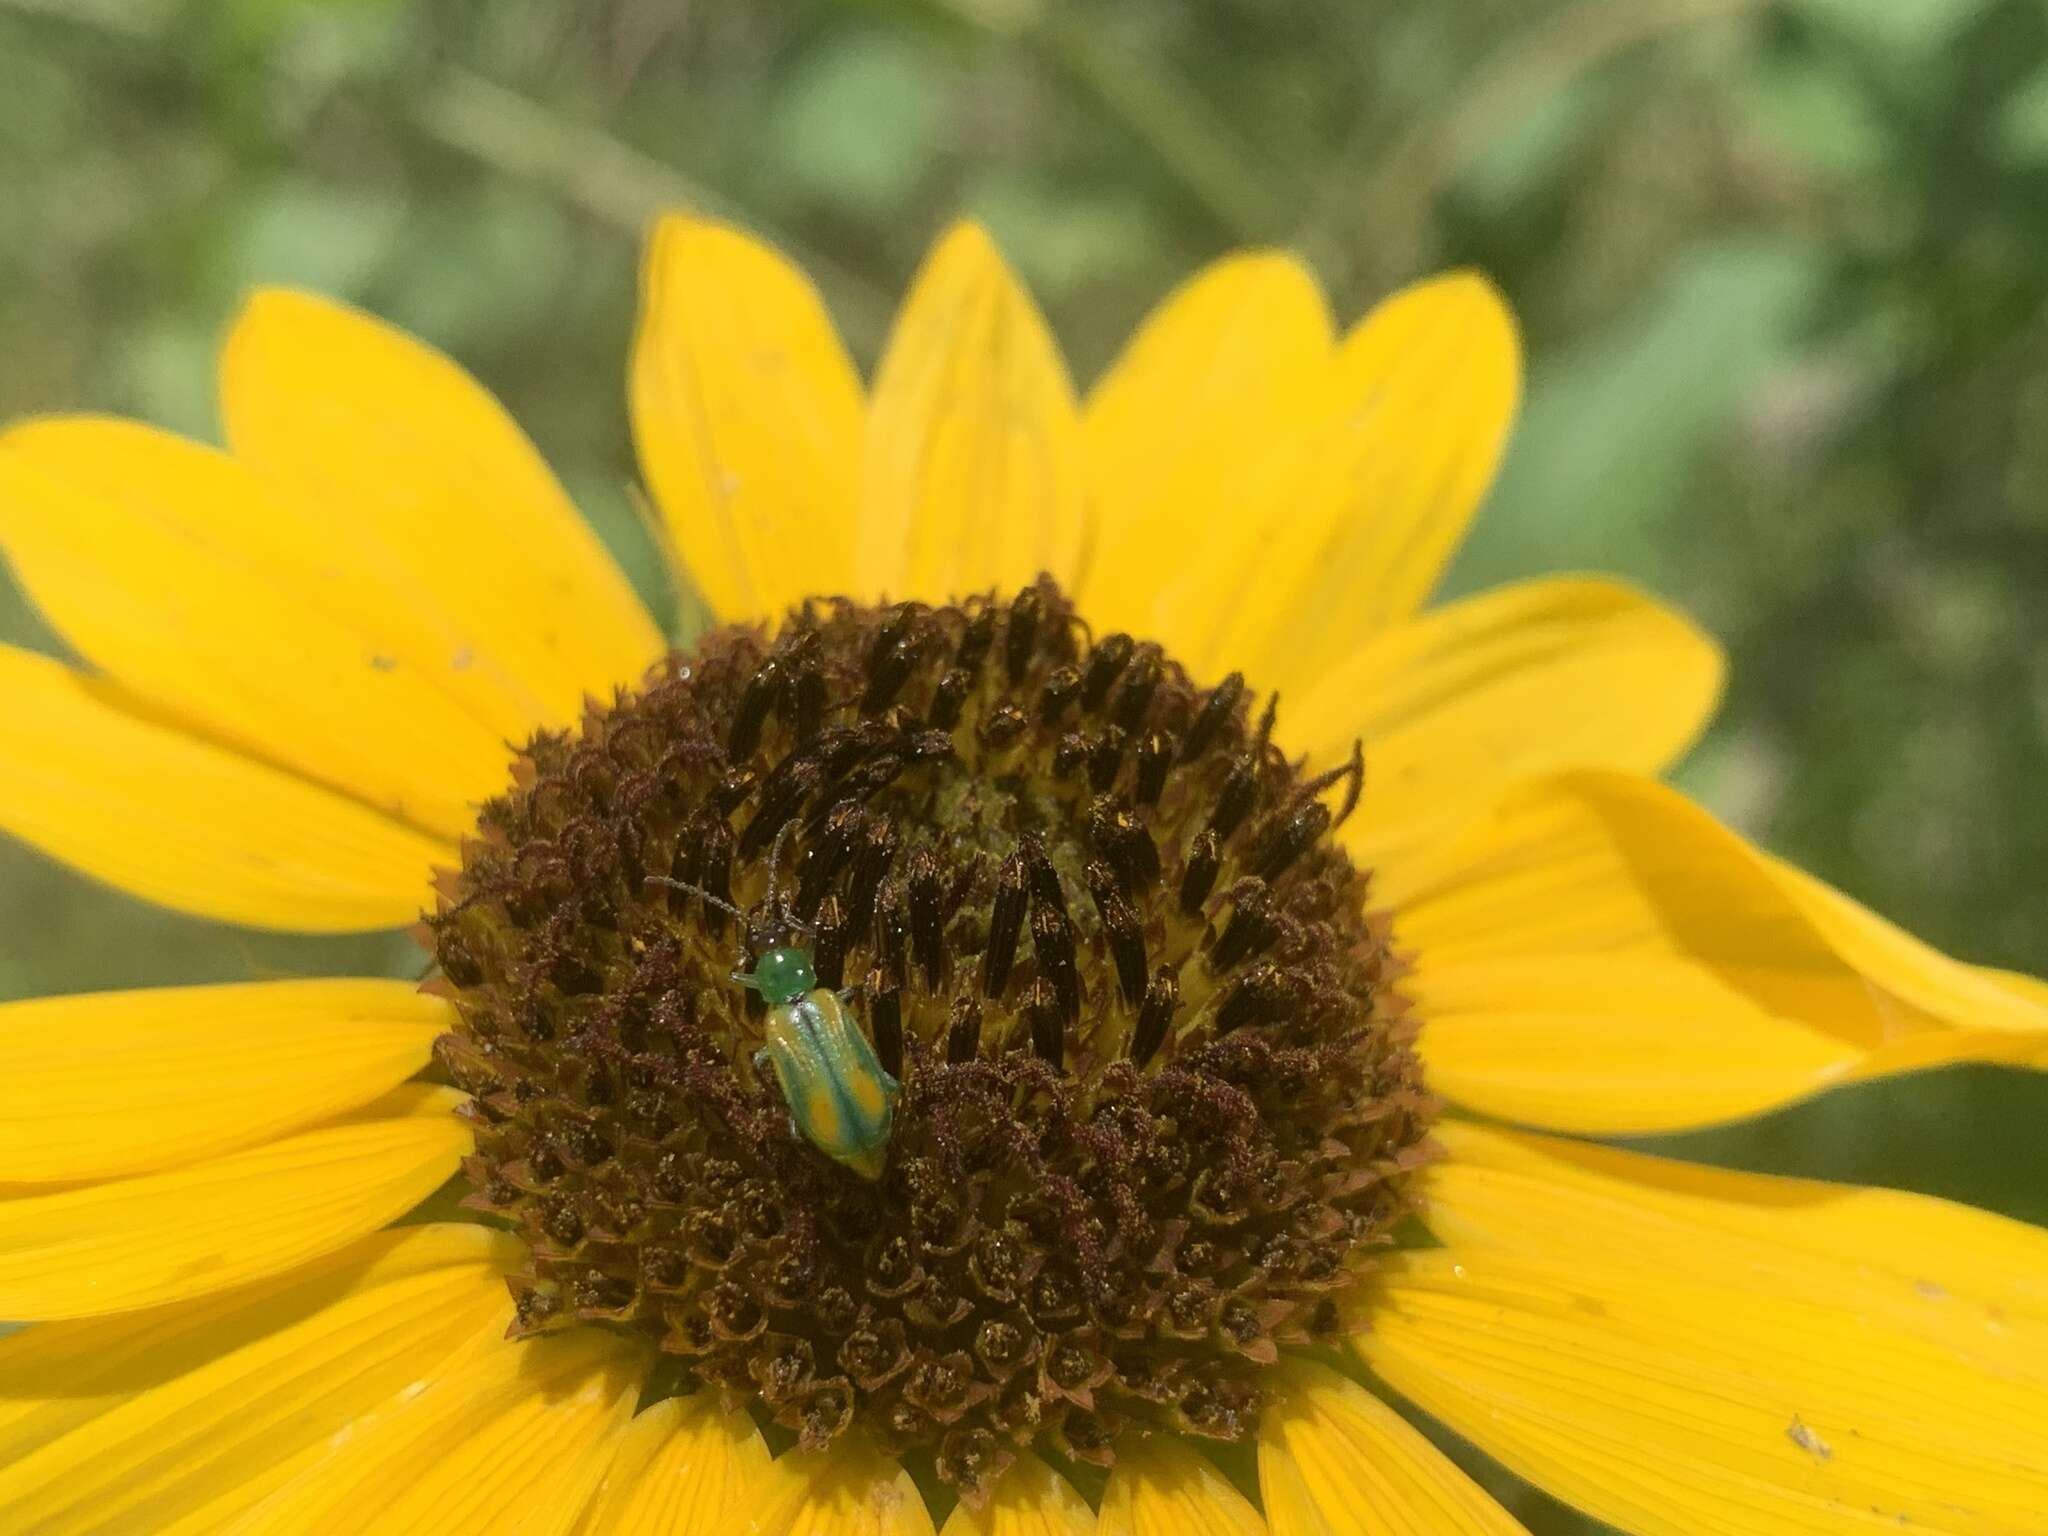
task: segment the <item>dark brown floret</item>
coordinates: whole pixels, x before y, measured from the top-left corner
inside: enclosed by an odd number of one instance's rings
[[[513,1282],[518,1335],[589,1323],[640,1329],[687,1363],[690,1378],[820,1444],[859,1424],[888,1451],[929,1450],[941,1476],[973,1492],[1031,1443],[1102,1463],[1131,1426],[1237,1439],[1256,1425],[1263,1366],[1327,1332],[1410,1200],[1430,1113],[1382,924],[1365,916],[1366,880],[1331,839],[1359,794],[1358,759],[1314,780],[1280,753],[1241,676],[1204,690],[1156,646],[1119,633],[1091,640],[1063,594],[1044,580],[1015,597],[940,607],[819,602],[791,615],[779,632],[724,628],[567,732],[533,739],[508,794],[490,803],[429,931],[460,1028],[440,1043],[447,1071],[474,1096],[473,1206],[517,1224],[532,1258]],[[781,933],[764,901],[777,848],[776,888],[804,928],[797,937],[902,1086],[882,1177],[867,1181],[796,1134],[774,1079],[754,1065],[766,1014],[728,975]]]

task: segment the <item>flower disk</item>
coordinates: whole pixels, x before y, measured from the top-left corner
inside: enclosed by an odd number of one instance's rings
[[[721,628],[570,734],[535,738],[428,926],[461,1027],[440,1043],[443,1063],[476,1101],[471,1205],[516,1222],[533,1258],[514,1283],[520,1333],[588,1323],[644,1330],[680,1361],[683,1381],[722,1390],[817,1445],[858,1424],[887,1452],[933,1451],[941,1477],[975,1491],[1028,1442],[1105,1463],[1121,1430],[1151,1426],[1233,1440],[1255,1427],[1263,1365],[1336,1327],[1339,1301],[1406,1209],[1430,1114],[1381,923],[1364,915],[1365,880],[1329,836],[1359,794],[1359,760],[1312,780],[1283,757],[1236,676],[1205,692],[1156,647],[1118,633],[1091,641],[1060,591],[1044,579],[1011,600],[875,607],[821,600],[779,629]],[[879,1178],[867,1179],[807,1141],[763,1066],[764,1003],[729,977],[775,943],[802,946],[901,1088]]]

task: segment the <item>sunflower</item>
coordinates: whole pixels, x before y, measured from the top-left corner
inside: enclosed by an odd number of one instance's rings
[[[0,438],[0,537],[19,582],[80,660],[1,653],[0,826],[80,871],[181,912],[307,934],[417,925],[425,982],[325,978],[32,1000],[0,1010],[0,1316],[32,1324],[0,1344],[0,1527],[12,1532],[1037,1533],[1510,1533],[1517,1523],[1393,1405],[1406,1404],[1559,1498],[1629,1533],[2048,1530],[2048,1236],[1938,1199],[1690,1166],[1586,1140],[1734,1121],[1845,1082],[1962,1061],[2038,1062],[2048,1046],[2048,987],[1949,959],[1743,840],[1655,780],[1708,718],[1722,673],[1712,641],[1646,595],[1591,576],[1538,580],[1423,608],[1497,464],[1520,388],[1514,323],[1485,280],[1454,274],[1394,294],[1339,338],[1313,279],[1285,255],[1228,258],[1170,295],[1082,403],[1030,301],[978,228],[956,227],[927,258],[865,390],[812,287],[781,256],[726,227],[675,217],[652,240],[629,384],[636,442],[667,546],[716,626],[672,649],[507,414],[453,363],[361,314],[300,293],[260,293],[235,323],[220,366],[225,452],[112,419],[32,420]]]

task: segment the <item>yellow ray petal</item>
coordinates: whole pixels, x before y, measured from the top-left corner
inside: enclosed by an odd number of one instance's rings
[[[577,1536],[688,1536],[707,1530],[766,1474],[771,1459],[758,1431],[744,1412],[727,1412],[705,1391],[691,1397],[667,1399],[640,1413],[622,1433],[595,1497],[576,1528]]]
[[[1098,1536],[1265,1536],[1267,1526],[1259,1514],[1213,1464],[1170,1435],[1156,1435],[1120,1442],[1099,1510]]]
[[[635,683],[661,651],[661,639],[629,586],[524,434],[485,389],[449,359],[365,314],[306,294],[267,289],[250,300],[231,332],[221,362],[222,414],[230,447],[339,541],[358,540],[389,578],[418,595],[457,648],[422,662],[438,679],[482,665],[519,682],[538,707],[538,723],[572,723],[586,694],[605,698],[616,685]]]
[[[251,1146],[369,1103],[427,1064],[433,1040],[453,1017],[445,1004],[400,981],[318,980],[166,989],[47,998],[0,1005],[0,1060],[6,1063],[7,1089],[0,1097],[0,1191],[12,1185],[93,1180],[159,1170]]]
[[[1301,449],[1243,513],[1235,546],[1209,566],[1184,600],[1216,619],[1197,671],[1244,670],[1258,685],[1293,691],[1315,680],[1370,636],[1413,613],[1426,598],[1492,481],[1520,393],[1521,355],[1515,323],[1500,294],[1477,274],[1459,273],[1417,284],[1387,299],[1359,322],[1340,347],[1324,399]]]
[[[2048,1062],[2048,1012],[2036,1000],[1917,947],[1910,958],[1956,980],[1947,1017],[1917,1005],[1944,1001],[1921,970],[1890,962],[1904,945],[1847,951],[1821,926],[1782,870],[1672,791],[1626,775],[1578,771],[1538,782],[1504,799],[1492,814],[1445,847],[1405,851],[1378,867],[1378,896],[1396,909],[1398,941],[1416,955],[1417,970],[1403,981],[1427,1023],[1420,1043],[1435,1087],[1473,1108],[1535,1125],[1605,1133],[1672,1129],[1757,1112],[1847,1080],[1965,1060]]]
[[[326,505],[285,496],[225,455],[139,424],[105,419],[59,419],[27,423],[7,438],[18,470],[60,484],[67,509],[83,505],[111,535],[111,519],[122,516],[194,573],[218,578],[226,568],[245,570],[258,604],[281,592],[299,603],[292,629],[302,622],[325,633],[337,627],[357,638],[363,651],[390,663],[383,679],[409,692],[430,685],[440,714],[458,710],[493,744],[523,738],[543,716],[538,699],[438,605],[431,572],[410,567],[364,523],[333,515]],[[61,623],[58,599],[75,620],[96,618],[93,560],[119,560],[123,580],[147,594],[151,605],[214,636],[237,616],[212,612],[180,591],[123,550],[64,544],[77,530],[36,526],[38,508],[13,498],[12,521],[42,549],[79,548],[89,567],[81,582],[44,552],[46,599]],[[117,614],[98,625],[98,644],[119,643]],[[275,634],[264,644],[304,643],[291,635]],[[257,665],[261,658],[227,658],[242,668]],[[444,719],[436,727],[454,737],[457,727]],[[192,650],[193,639],[179,639],[180,655]],[[75,643],[98,658],[81,633]]]
[[[1627,1134],[1742,1119],[1856,1075],[1871,1054],[1791,1017],[1766,1010],[1712,968],[1664,959],[1576,953],[1444,968],[1411,990],[1428,999],[1422,1041],[1431,1090],[1485,1114],[1595,1134]],[[1950,1049],[1952,1031],[1920,1038]]]
[[[475,804],[505,787],[508,755],[499,735],[470,715],[403,655],[387,650],[377,629],[322,607],[334,590],[265,559],[261,541],[289,520],[260,479],[224,454],[138,424],[96,419],[53,419],[19,426],[0,437],[0,543],[27,593],[57,629],[97,670],[199,731],[360,799],[394,818],[454,840],[473,827]]]
[[[2048,1015],[2048,982],[2020,973],[1984,966],[1970,966],[1965,968],[1974,979],[1988,984],[2009,999],[2017,999],[2028,1008]],[[2008,1017],[2001,1009],[2000,1023],[2004,1025]]]
[[[1429,1170],[1426,1221],[1442,1242],[1465,1253],[1497,1249],[1539,1258],[1567,1244],[1573,1255],[1611,1270],[1639,1269],[1651,1277],[1677,1274],[1838,1308],[1935,1341],[2000,1373],[2021,1373],[2048,1384],[2048,1231],[1926,1196],[1815,1181],[1732,1172],[1566,1140],[1445,1121],[1437,1134],[1451,1156]]]
[[[420,911],[432,866],[458,862],[452,846],[432,840],[350,800],[135,714],[106,688],[47,658],[0,646],[0,693],[9,703],[8,730],[0,735],[0,828],[99,879],[166,907],[255,926],[318,932],[358,931],[403,924]]]
[[[1091,1536],[1096,1527],[1095,1515],[1072,1485],[1042,1461],[1026,1452],[989,1487],[986,1499],[977,1507],[964,1500],[955,1507],[942,1529],[942,1536]]]
[[[33,1321],[97,1316],[205,1295],[290,1269],[350,1243],[401,1215],[450,1177],[471,1147],[469,1132],[452,1112],[463,1096],[452,1090],[409,1085],[343,1120],[252,1148],[162,1173],[0,1201],[0,1318]]]
[[[935,1536],[929,1513],[909,1474],[856,1437],[842,1436],[824,1451],[794,1451],[777,1458],[754,1485],[744,1503],[707,1528],[708,1536]]]
[[[492,1276],[516,1264],[523,1249],[511,1238],[470,1223],[448,1223],[383,1231],[303,1265],[287,1274],[196,1300],[97,1319],[43,1323],[0,1339],[0,1467],[27,1460],[34,1447],[53,1443],[140,1393],[153,1391],[277,1329],[294,1326],[343,1296],[433,1271],[488,1266]]]
[[[1541,1259],[1497,1249],[1426,1251],[1390,1264],[1357,1349],[1388,1383],[1526,1479],[1635,1536],[1758,1536],[1910,1529],[1960,1536],[2007,1536],[2036,1528],[2048,1501],[2048,1386],[1841,1304],[1823,1304],[1752,1283],[1696,1254],[1680,1272],[1608,1267],[1563,1244]]]
[[[877,372],[867,430],[853,554],[857,594],[932,600],[1027,584],[1042,570],[1068,582],[1080,566],[1085,518],[1080,441],[1071,384],[1040,314],[979,226],[961,223],[938,242],[911,286]]]
[[[1082,425],[1089,493],[1098,515],[1098,539],[1077,596],[1092,623],[1160,641],[1177,655],[1201,645],[1206,617],[1174,604],[1176,570],[1201,566],[1214,548],[1230,546],[1258,486],[1299,443],[1315,405],[1325,397],[1334,349],[1329,312],[1315,280],[1299,262],[1280,252],[1225,257],[1186,282],[1149,316],[1089,397]]]
[[[1574,771],[1531,783],[1505,798],[1486,820],[1454,844],[1391,861],[1379,871],[1379,896],[1399,911],[1403,938],[1444,970],[1540,955],[1608,954],[1641,958],[1686,957],[1709,963],[1727,959],[1743,964],[1732,981],[1761,1006],[1798,1016],[1818,999],[1836,1001],[1827,982],[1845,969],[1812,923],[1784,896],[1752,850],[1696,806],[1655,782],[1620,774]],[[1860,1045],[1880,1043],[1889,1031],[1876,1004],[1811,1021]]]
[[[1910,1005],[1953,1025],[2033,1033],[2048,1028],[2048,985],[2029,977],[1992,975],[1948,957],[1890,923],[1851,898],[1782,860],[1765,855],[1765,864],[1791,898],[1840,955]]]
[[[1363,738],[1368,789],[1348,834],[1355,851],[1371,864],[1402,848],[1448,837],[1522,778],[1583,765],[1656,774],[1682,754],[1710,718],[1725,670],[1717,645],[1682,616],[1617,582],[1569,576],[1519,583],[1455,602],[1372,637],[1283,710],[1283,731],[1315,763],[1337,763]]]
[[[635,1342],[597,1329],[575,1329],[559,1336],[519,1341],[496,1340],[444,1368],[397,1408],[358,1425],[353,1436],[322,1456],[303,1460],[290,1479],[226,1530],[232,1536],[286,1532],[306,1536],[567,1536],[604,1473],[612,1444],[630,1420],[645,1364]]]
[[[1272,1536],[1526,1536],[1524,1528],[1396,1412],[1355,1384],[1324,1367],[1297,1363],[1284,1368],[1273,1403],[1261,1420],[1258,1445],[1260,1490]]]
[[[200,1301],[92,1321],[43,1324],[0,1342],[0,1529],[56,1536],[116,1530],[210,1529],[260,1498],[277,1482],[280,1468],[414,1394],[452,1359],[501,1333],[511,1313],[502,1278],[521,1253],[515,1240],[470,1224],[444,1224],[377,1233],[283,1278]]]
[[[727,227],[679,215],[658,223],[647,251],[631,376],[631,412],[641,463],[681,561],[698,591],[722,619],[773,618],[809,595],[838,593],[851,588],[853,519],[863,406],[861,384],[818,294],[801,271],[773,250]]]

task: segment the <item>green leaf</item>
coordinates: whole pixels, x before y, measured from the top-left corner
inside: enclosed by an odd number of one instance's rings
[[[1952,42],[1991,0],[1790,0],[1790,8],[1851,34],[1903,65],[1925,60]]]
[[[1532,364],[1527,404],[1486,518],[1455,564],[1446,588],[1461,591],[1539,572],[1578,568],[1613,570],[1657,584],[1661,574],[1685,566],[1689,541],[1709,533],[1685,526],[1688,481],[1701,457],[1728,433],[1744,400],[1773,367],[1787,358],[1822,273],[1824,256],[1813,246],[1792,240],[1726,240],[1689,249],[1660,284],[1589,340]]]
[[[303,287],[339,297],[355,297],[393,252],[404,221],[404,206],[396,192],[370,186],[338,186],[299,176],[289,176],[261,188],[248,199],[237,226],[220,243],[232,290],[260,284]]]
[[[932,50],[908,38],[873,31],[833,39],[804,56],[781,87],[765,147],[774,169],[801,193],[821,203],[872,213],[908,202],[936,156],[947,87],[944,63]]]
[[[2012,164],[2035,166],[2048,164],[2048,69],[2043,69],[2007,98],[2000,116],[1997,133],[1997,142],[2002,156]]]
[[[1883,124],[1874,114],[1874,103],[1836,70],[1808,60],[1782,60],[1765,57],[1738,79],[1735,98],[1758,133],[1791,157],[1823,175],[1847,177],[1882,172],[1891,146]]]

